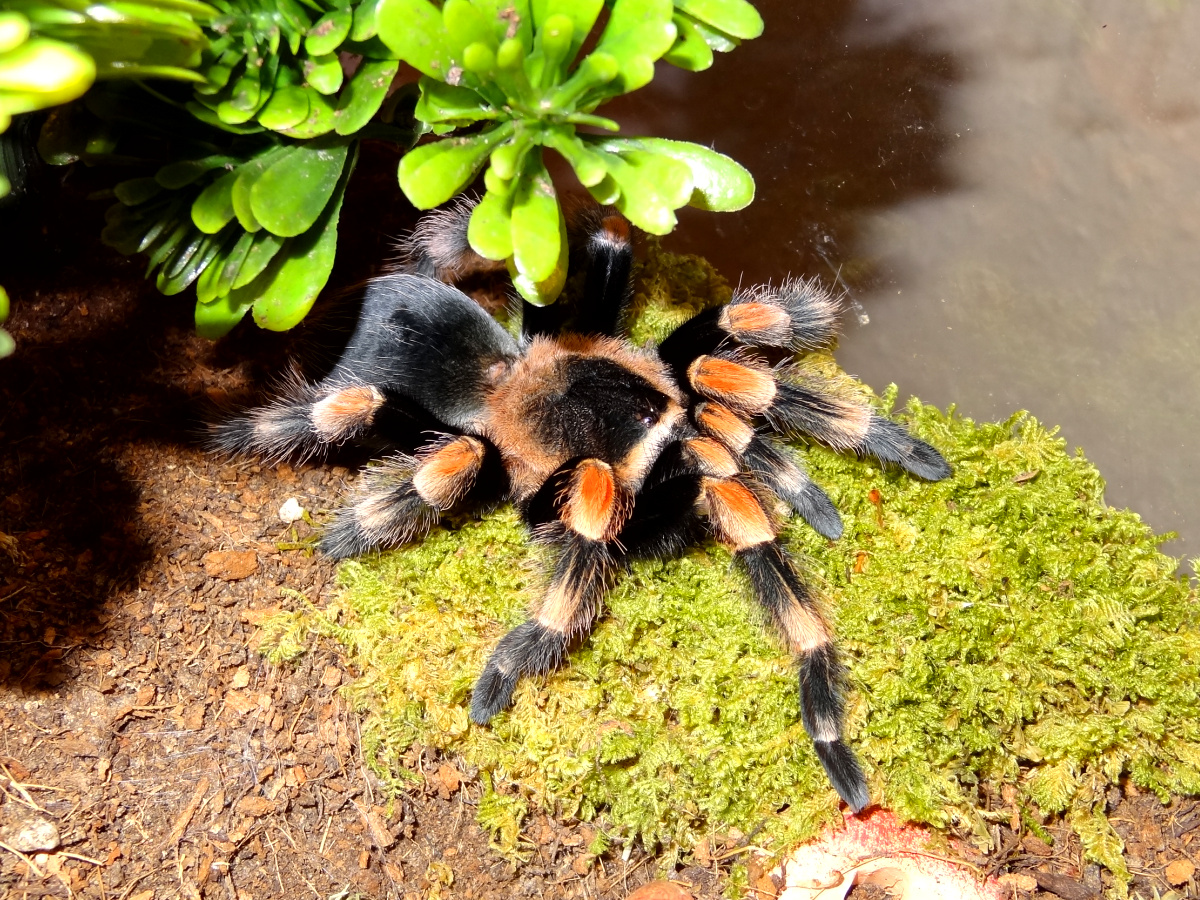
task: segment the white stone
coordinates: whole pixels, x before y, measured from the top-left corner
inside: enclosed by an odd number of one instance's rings
[[[279,518],[286,524],[291,524],[303,518],[305,511],[296,498],[292,497],[287,499],[279,509]]]

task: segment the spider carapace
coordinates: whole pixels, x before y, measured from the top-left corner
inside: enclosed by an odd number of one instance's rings
[[[789,507],[829,539],[841,536],[841,517],[781,438],[806,436],[832,447],[893,463],[926,480],[944,479],[951,469],[937,451],[859,401],[791,365],[796,354],[826,345],[835,336],[838,300],[812,280],[736,292],[728,304],[697,314],[655,347],[636,347],[622,333],[634,256],[628,224],[613,211],[587,210],[573,228],[583,239],[571,262],[588,267],[581,295],[572,307],[524,308],[522,334],[516,339],[470,298],[448,283],[492,264],[474,255],[466,241],[470,203],[427,215],[406,243],[404,270],[366,283],[354,334],[330,374],[314,384],[295,379],[276,400],[215,426],[213,443],[219,450],[280,458],[311,457],[348,442],[392,453],[364,471],[358,493],[333,519],[320,546],[337,559],[421,540],[445,513],[483,509],[507,499],[515,503],[536,539],[552,546],[554,560],[544,595],[531,618],[501,639],[475,685],[470,715],[480,725],[508,706],[519,679],[561,666],[571,644],[590,631],[608,588],[631,558],[672,556],[711,536],[730,549],[798,661],[801,718],[835,790],[856,813],[870,800],[862,769],[842,737],[844,675],[830,629],[780,541],[777,508]]]

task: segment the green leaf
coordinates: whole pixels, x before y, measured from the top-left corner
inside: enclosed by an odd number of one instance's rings
[[[461,59],[464,50],[469,44],[479,43],[493,50],[497,49],[498,43],[492,25],[488,22],[483,13],[467,0],[446,0],[443,6],[442,13],[447,47],[452,57]]]
[[[639,173],[643,181],[653,184],[666,205],[673,210],[685,205],[693,195],[693,180],[690,167],[685,163],[665,155],[645,150],[633,150],[622,154],[622,158]]]
[[[95,64],[90,56],[65,43],[42,38],[32,38],[0,57],[0,92],[8,92],[9,96],[3,98],[3,111],[12,114],[31,111],[64,103],[83,94],[95,78]]]
[[[512,244],[516,268],[525,278],[533,282],[543,282],[553,274],[561,255],[560,222],[562,214],[551,179],[541,160],[540,154],[531,154],[515,184],[512,209]]]
[[[659,138],[640,138],[635,141],[647,150],[666,155],[689,165],[694,183],[694,191],[688,203],[693,207],[714,211],[734,211],[744,208],[753,200],[755,192],[754,180],[749,171],[731,158],[698,144]]]
[[[378,0],[363,0],[355,5],[353,15],[353,22],[350,34],[350,39],[356,41],[364,41],[376,36],[377,32],[377,14]]]
[[[250,187],[250,203],[253,216],[265,228],[275,234],[286,237],[300,235],[311,228],[327,204],[342,176],[350,146],[345,138],[333,141],[322,140],[296,146],[288,153],[278,158]]]
[[[312,56],[304,61],[304,72],[307,83],[322,94],[329,95],[336,93],[341,86],[344,79],[344,73],[337,55],[332,53],[322,56]]]
[[[180,227],[184,232],[169,255],[161,259],[156,284],[159,291],[168,295],[179,293],[186,287],[188,283],[176,283],[173,279],[185,270],[204,244],[214,237],[199,232],[186,220]]]
[[[688,19],[697,32],[705,41],[712,50],[719,52],[730,52],[741,45],[739,40],[703,22],[699,21],[681,13],[676,14],[682,18]]]
[[[710,68],[714,59],[713,50],[705,40],[690,18],[677,12],[673,18],[678,34],[676,42],[663,58],[666,62],[689,71],[701,71]]]
[[[198,298],[203,302],[209,302],[228,293],[234,289],[236,281],[256,241],[271,234],[264,230],[255,235],[242,231],[231,248],[221,254],[215,262],[208,268],[198,281]],[[211,274],[205,293],[201,295],[201,284]],[[280,245],[284,239],[273,236]],[[253,275],[246,280],[252,280]]]
[[[259,106],[263,88],[263,71],[260,67],[248,64],[246,73],[234,83],[229,99],[219,104],[217,111],[222,120],[232,124],[240,124],[248,120]]]
[[[540,28],[552,15],[561,15],[569,17],[573,23],[573,29],[571,41],[566,57],[568,62],[573,60],[596,22],[603,7],[603,0],[532,0],[531,4],[535,28]]]
[[[135,251],[147,253],[148,261],[146,272],[147,276],[173,254],[184,240],[192,233],[192,224],[178,204],[170,204],[146,233]],[[104,232],[101,239],[105,238]]]
[[[490,164],[500,178],[507,180],[513,179],[517,173],[523,169],[527,154],[534,145],[533,134],[527,129],[520,129],[512,139],[501,144],[493,151]]]
[[[30,24],[28,19],[19,12],[1,12],[0,17],[0,54],[7,53],[18,47],[26,41],[30,34]],[[0,293],[4,289],[0,288]]]
[[[209,303],[228,292],[228,290],[222,291],[218,289],[221,273],[224,268],[230,254],[238,245],[240,241],[229,248],[220,253],[205,267],[196,280],[196,296],[199,303]],[[250,237],[246,232],[240,231],[240,238]]]
[[[515,254],[507,259],[507,267],[513,284],[522,297],[535,306],[544,306],[554,302],[561,292],[565,284],[568,259],[568,250],[565,225],[565,219],[559,216],[559,258],[551,274],[544,280],[539,282],[530,278],[517,267]]]
[[[192,100],[185,103],[185,109],[201,121],[228,132],[235,134],[252,134],[264,131],[258,124],[233,124],[226,122],[214,111],[196,101]]]
[[[607,159],[608,173],[620,189],[620,195],[615,202],[616,207],[635,225],[648,233],[662,235],[669,233],[676,226],[675,207],[657,181],[648,175],[653,170],[651,166],[634,166],[622,157],[613,155]]]
[[[332,53],[344,42],[350,33],[355,16],[349,9],[335,8],[320,18],[307,33],[305,40],[305,52],[310,56],[321,56]]]
[[[399,166],[399,184],[411,203],[419,209],[429,209],[439,205],[454,196],[473,179],[494,147],[511,136],[514,126],[510,120],[476,135],[446,139],[414,148],[401,159]]]
[[[180,160],[161,167],[154,176],[158,184],[167,189],[174,190],[190,185],[215,168],[225,167],[240,161],[236,158],[226,155],[211,155],[200,159],[188,160]]]
[[[616,0],[603,35],[595,50],[609,54],[617,60],[620,72],[608,91],[616,89],[618,93],[627,93],[645,85],[653,78],[655,61],[668,51],[675,42],[676,32],[672,19],[673,7],[671,0]]]
[[[312,228],[303,235],[290,240],[285,252],[279,254],[259,278],[269,278],[270,283],[254,303],[253,312],[256,323],[265,329],[280,331],[289,329],[302,320],[325,285],[332,270],[337,245],[337,226],[344,195],[345,181],[353,167],[352,159],[333,200]]]
[[[310,91],[300,86],[288,86],[274,91],[270,99],[257,116],[258,122],[265,127],[275,131],[285,131],[298,125],[310,115]]]
[[[511,192],[500,193],[488,190],[473,210],[468,227],[468,240],[472,248],[483,257],[494,260],[506,259],[513,254],[512,231],[512,206],[513,196]]]
[[[208,304],[197,302],[195,313],[195,324],[197,335],[212,340],[216,340],[230,332],[243,318],[254,302],[254,296],[246,297],[236,293],[221,297]]]
[[[566,110],[574,108],[581,97],[589,91],[594,91],[597,97],[601,97],[605,88],[620,74],[620,66],[618,60],[612,55],[602,52],[592,52],[582,61],[570,78],[548,96],[547,101],[553,110]],[[598,99],[586,108],[592,109],[599,103]]]
[[[606,162],[602,155],[593,151],[584,144],[575,133],[573,128],[569,129],[563,126],[547,129],[544,137],[546,145],[557,152],[569,162],[581,184],[589,188],[598,185],[607,174]]]
[[[324,95],[310,87],[304,87],[309,103],[309,112],[305,119],[291,128],[280,129],[280,134],[299,139],[310,139],[332,131],[336,123],[336,98]]]
[[[378,36],[398,57],[426,75],[444,81],[451,66],[449,52],[444,43],[441,11],[425,0],[380,0],[376,12]]]
[[[236,273],[222,272],[222,280],[230,279],[234,290],[244,287],[257,278],[275,257],[289,239],[283,238],[265,230],[261,230],[252,236],[252,242],[240,267]],[[231,254],[230,264],[235,260]]]
[[[422,77],[420,83],[421,94],[415,110],[416,117],[425,122],[430,123],[448,122],[458,124],[465,124],[482,119],[499,117],[500,113],[490,107],[478,93],[469,88],[451,85],[426,77]]]
[[[153,177],[143,177],[120,182],[114,188],[114,193],[118,200],[127,206],[137,206],[161,194],[164,187]]]
[[[761,35],[764,27],[761,15],[747,0],[674,0],[675,8],[735,38],[746,40],[756,38]]]
[[[388,89],[399,67],[399,62],[395,60],[376,60],[364,59],[339,97],[335,118],[335,132],[340,135],[353,135],[366,125],[377,112],[386,98]]]
[[[570,61],[568,55],[574,43],[574,20],[567,15],[555,14],[545,20],[535,32],[535,50],[525,60],[526,73],[530,81],[541,89],[546,89],[560,82],[565,64]]]
[[[244,229],[249,232],[256,232],[262,227],[254,214],[251,199],[251,191],[256,180],[281,157],[295,151],[294,147],[287,145],[279,145],[240,165],[236,171],[237,175],[231,194],[231,198],[236,217]]]
[[[234,185],[240,175],[236,169],[222,175],[203,189],[193,202],[191,208],[191,218],[196,227],[203,232],[211,234],[217,233],[236,216],[232,198]]]
[[[157,284],[160,291],[167,295],[173,295],[181,292],[194,282],[212,264],[222,250],[232,244],[239,229],[231,227],[216,235],[205,235],[188,261],[181,265],[174,267],[173,273],[160,272]]]

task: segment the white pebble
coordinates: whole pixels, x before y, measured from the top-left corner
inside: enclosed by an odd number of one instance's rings
[[[279,518],[286,524],[291,524],[303,518],[306,512],[295,497],[287,499],[279,509]]]

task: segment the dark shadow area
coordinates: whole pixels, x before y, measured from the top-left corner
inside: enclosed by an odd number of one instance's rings
[[[602,108],[603,113],[619,121],[626,135],[650,134],[708,145],[745,165],[755,177],[758,195],[749,207],[733,214],[682,209],[679,228],[665,242],[670,249],[706,255],[731,282],[756,283],[792,275],[818,275],[830,281],[838,270],[852,288],[869,286],[873,265],[860,257],[859,237],[863,215],[919,195],[948,191],[955,186],[942,164],[945,147],[955,137],[939,127],[945,92],[964,76],[965,63],[942,50],[938,34],[913,34],[879,18],[855,0],[797,4],[784,0],[756,2],[765,22],[764,34],[727,54],[718,54],[712,69],[690,74],[660,62],[652,85]]]
[[[127,173],[44,167],[34,174],[29,195],[0,216],[0,244],[6,248],[0,279],[13,301],[7,328],[18,342],[14,356],[0,362],[0,627],[0,683],[23,689],[58,686],[78,668],[71,651],[105,628],[105,602],[119,591],[137,587],[143,569],[155,557],[154,522],[147,522],[136,476],[137,460],[152,460],[156,445],[198,447],[215,407],[253,399],[252,387],[270,383],[321,327],[310,323],[286,334],[263,332],[248,320],[217,345],[192,334],[194,291],[168,298],[143,279],[144,257],[125,258],[99,241],[107,201],[88,198]],[[413,213],[395,185],[396,154],[387,148],[366,147],[344,208],[339,256],[331,284],[350,284],[376,273],[388,254],[391,237]]]

